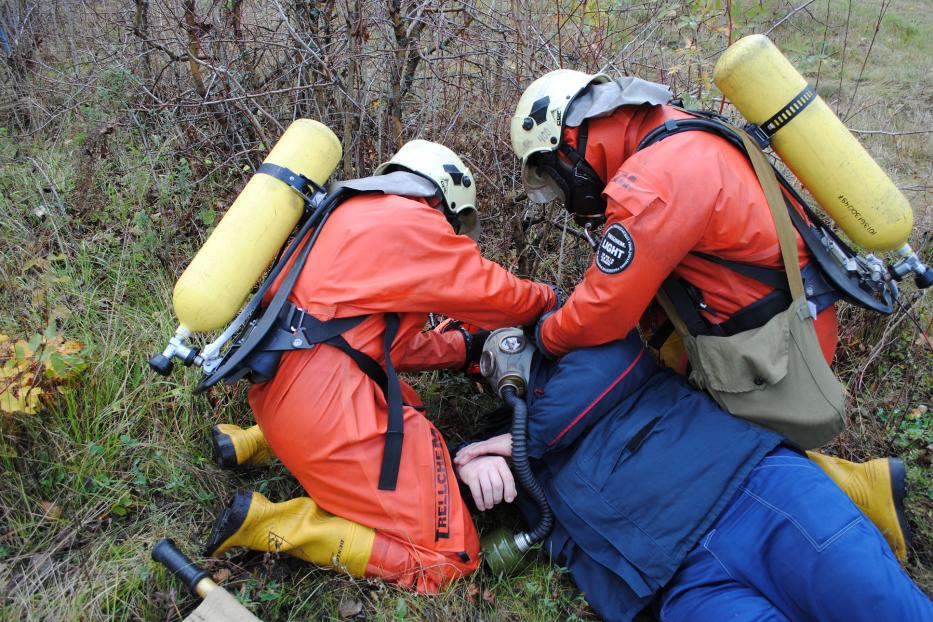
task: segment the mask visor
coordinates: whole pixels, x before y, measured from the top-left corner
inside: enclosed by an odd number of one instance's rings
[[[467,208],[457,213],[459,224],[459,228],[458,233],[466,236],[477,242],[482,232],[482,228],[477,210],[471,208]]]
[[[565,197],[561,188],[550,175],[540,170],[539,167],[533,164],[527,158],[522,167],[522,180],[528,196],[531,201],[542,204],[557,200],[561,201],[565,201]]]

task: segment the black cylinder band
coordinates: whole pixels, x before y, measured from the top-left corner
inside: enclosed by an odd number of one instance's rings
[[[767,120],[759,125],[761,129],[769,138],[798,115],[813,101],[817,98],[817,94],[813,88],[809,84],[787,104],[782,109]]]

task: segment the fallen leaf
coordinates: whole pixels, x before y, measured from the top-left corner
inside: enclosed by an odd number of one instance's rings
[[[43,501],[39,503],[40,510],[41,508],[43,518],[45,518],[53,520],[59,518],[62,514],[62,510],[60,506],[50,501]]]
[[[229,579],[232,573],[228,568],[222,568],[217,571],[213,573],[212,577],[215,583],[222,584]]]
[[[83,349],[83,344],[76,341],[70,340],[64,342],[58,349],[60,353],[68,355],[75,354],[79,352]]]
[[[356,616],[361,613],[363,606],[362,601],[351,599],[342,599],[338,605],[338,613],[343,618],[351,618]]]
[[[495,594],[491,590],[487,589],[483,591],[482,598],[487,604],[491,605],[495,605],[496,599]]]
[[[908,419],[918,419],[928,412],[928,408],[925,404],[921,404],[913,409],[908,413]]]
[[[57,305],[51,312],[51,317],[63,320],[68,319],[72,315],[72,311],[64,305]]]
[[[480,591],[479,587],[474,583],[470,583],[467,589],[467,595],[470,602],[475,603],[479,595]]]

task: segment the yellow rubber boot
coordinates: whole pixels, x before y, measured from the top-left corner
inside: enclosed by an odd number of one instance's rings
[[[819,465],[879,529],[900,561],[906,561],[908,548],[911,535],[904,511],[904,499],[906,495],[906,473],[903,461],[897,458],[881,458],[862,463],[857,463],[826,455],[813,452],[807,452],[809,458]]]
[[[226,469],[244,466],[259,466],[273,460],[274,456],[258,424],[245,429],[232,424],[219,424],[212,427],[212,441],[214,462],[220,467]]]
[[[205,552],[205,556],[218,556],[235,546],[263,552],[282,552],[317,565],[335,568],[356,577],[364,577],[373,547],[375,530],[331,514],[323,510],[309,497],[300,497],[281,503],[272,503],[260,493],[238,490],[226,507],[222,508],[216,519]]]

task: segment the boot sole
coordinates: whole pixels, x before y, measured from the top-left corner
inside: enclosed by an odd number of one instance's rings
[[[893,499],[896,514],[905,542],[908,555],[912,547],[912,534],[905,514],[904,505],[906,497],[906,468],[904,462],[899,458],[888,458]]]
[[[240,466],[238,462],[234,445],[230,437],[226,434],[219,430],[219,426],[212,427],[212,454],[213,460],[217,466],[223,469],[232,469]]]
[[[252,499],[252,493],[242,490],[237,490],[231,500],[226,506],[222,506],[219,510],[206,546],[204,550],[203,557],[214,557],[217,550],[228,540],[241,529],[246,519]]]

